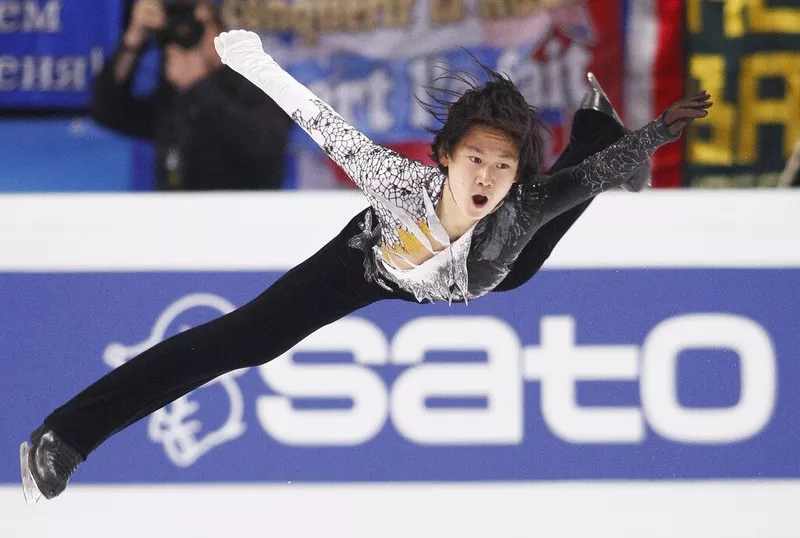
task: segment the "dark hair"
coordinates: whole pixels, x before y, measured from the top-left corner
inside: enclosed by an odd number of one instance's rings
[[[543,142],[539,130],[541,124],[536,109],[528,104],[517,87],[507,77],[487,67],[473,56],[474,62],[489,79],[482,84],[472,74],[452,69],[445,69],[445,73],[434,80],[434,85],[425,89],[430,102],[416,98],[423,108],[441,123],[441,127],[428,130],[434,137],[431,146],[431,157],[443,173],[447,174],[447,168],[441,164],[439,152],[450,155],[470,127],[474,125],[485,125],[499,129],[508,134],[516,144],[519,154],[518,180],[523,181],[529,180],[539,172],[543,159]],[[451,90],[438,87],[449,82],[465,84],[468,89],[461,91]]]

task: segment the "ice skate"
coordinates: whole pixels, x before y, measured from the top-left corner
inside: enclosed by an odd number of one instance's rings
[[[626,133],[630,133],[632,131],[626,127],[592,72],[587,72],[587,78],[591,87],[581,103],[580,108],[596,110],[612,118],[623,127]],[[650,165],[648,164],[643,166],[632,175],[629,180],[620,186],[627,191],[632,192],[638,192],[649,186],[651,181],[651,172]]]
[[[34,504],[40,500],[42,496],[41,492],[38,488],[32,475],[28,461],[29,459],[30,446],[27,442],[23,442],[20,447],[20,467],[23,493],[26,503],[30,504]]]
[[[83,459],[77,451],[62,440],[53,432],[41,425],[31,435],[32,447],[25,441],[20,447],[20,467],[24,498],[29,505],[35,503],[42,497],[52,499],[64,491],[71,476]]]

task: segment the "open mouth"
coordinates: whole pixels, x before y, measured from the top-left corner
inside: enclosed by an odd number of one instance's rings
[[[488,200],[489,199],[485,196],[481,195],[473,195],[472,197],[472,201],[474,205],[478,208],[482,208],[487,204]]]

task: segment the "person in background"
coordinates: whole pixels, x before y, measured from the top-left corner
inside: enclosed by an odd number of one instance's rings
[[[213,38],[225,29],[217,6],[208,0],[135,0],[129,23],[117,50],[104,66],[94,84],[91,111],[93,119],[101,125],[123,134],[152,140],[155,144],[156,188],[160,190],[187,191],[210,190],[277,189],[282,188],[287,142],[293,122],[274,101],[240,75],[222,64],[214,48]],[[141,97],[134,95],[132,79],[143,53],[153,41],[160,47],[162,60],[162,80],[153,94]]]

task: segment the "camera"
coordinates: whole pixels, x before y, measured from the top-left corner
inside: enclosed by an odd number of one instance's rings
[[[158,44],[163,47],[169,44],[175,44],[185,49],[191,49],[197,46],[206,30],[204,24],[195,18],[196,0],[162,0],[166,16],[166,27],[155,34]]]

